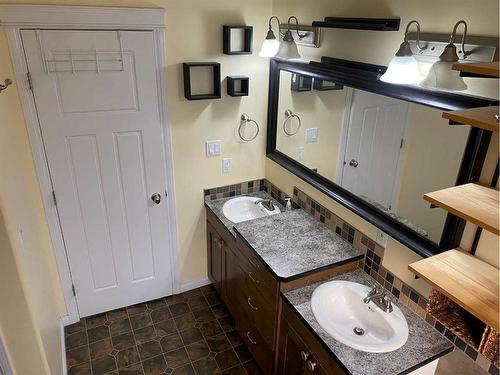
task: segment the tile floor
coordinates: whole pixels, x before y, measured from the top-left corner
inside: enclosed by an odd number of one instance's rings
[[[67,365],[69,375],[107,375],[116,374],[123,375],[190,374],[196,375],[215,374],[260,374],[255,362],[235,330],[233,319],[211,285],[176,295],[85,318],[79,322],[65,328]]]

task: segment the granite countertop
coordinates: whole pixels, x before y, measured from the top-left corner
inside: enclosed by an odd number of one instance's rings
[[[327,350],[342,363],[345,369],[352,375],[381,374],[385,375],[396,374],[405,374],[416,369],[453,350],[453,345],[430,326],[420,317],[401,304],[397,305],[406,317],[409,330],[409,336],[407,342],[400,348],[394,351],[386,353],[369,353],[352,348],[337,341],[328,334],[317,322],[313,314],[310,303],[312,294],[315,288],[326,281],[322,281],[282,294],[284,298],[293,308],[319,340],[323,343]],[[378,284],[368,275],[360,269],[331,278],[330,280],[346,280],[361,283],[367,285]]]
[[[258,197],[264,199],[272,199],[274,204],[279,207],[282,212],[284,211],[284,207],[277,201],[271,197],[271,195],[264,191],[256,192],[235,196],[213,200],[206,201],[205,206],[209,208],[217,217],[230,232],[235,236],[235,233],[233,229],[234,223],[225,217],[222,210],[223,205],[228,201],[234,198],[245,196]],[[258,219],[252,219],[255,220],[260,220]]]
[[[297,209],[279,214],[241,223],[235,224],[234,229],[253,249],[268,266],[275,276],[282,281],[289,281],[323,269],[329,268],[362,258],[362,254],[353,249],[352,245],[343,239],[302,209]]]

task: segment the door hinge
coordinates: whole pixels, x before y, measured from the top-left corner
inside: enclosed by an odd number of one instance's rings
[[[73,296],[76,297],[76,292],[74,284],[73,283],[71,287]]]
[[[33,88],[33,83],[31,74],[28,70],[27,75],[27,79],[28,87],[32,92]]]
[[[402,138],[401,137],[400,148],[400,149],[403,148],[404,143],[404,139]]]
[[[57,201],[55,191],[52,191],[52,197],[54,205],[57,206]]]

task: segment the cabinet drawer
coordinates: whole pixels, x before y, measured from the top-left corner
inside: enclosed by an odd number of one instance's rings
[[[236,254],[240,266],[245,273],[246,281],[254,286],[259,292],[271,305],[275,305],[277,303],[278,291],[278,283],[259,258],[255,255],[251,249],[238,238],[236,250],[239,254]]]
[[[263,374],[271,374],[273,365],[274,355],[273,349],[267,343],[256,329],[252,327],[248,319],[244,319],[244,315],[236,321],[236,328],[255,360],[263,372]]]
[[[276,304],[271,305],[267,299],[263,298],[258,289],[248,281],[243,270],[240,267],[239,272],[243,276],[237,279],[236,290],[233,294],[237,299],[239,304],[246,314],[255,328],[272,348],[274,344],[274,331],[276,315]]]

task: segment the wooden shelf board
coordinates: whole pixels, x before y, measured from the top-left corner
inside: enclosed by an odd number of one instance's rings
[[[493,77],[500,77],[499,66],[499,61],[494,62],[476,63],[457,63],[453,64],[452,69],[463,72],[468,73],[486,76]]]
[[[424,199],[436,206],[440,207],[465,220],[473,223],[499,236],[499,193],[497,190],[472,183],[463,185],[457,186],[425,194]]]
[[[443,294],[488,325],[498,331],[499,323],[499,270],[492,266],[456,248],[408,265],[409,269]]]
[[[487,107],[481,107],[455,111],[449,112],[443,112],[442,117],[457,123],[470,125],[476,127],[487,130],[497,132],[499,131],[499,123],[494,116],[499,114],[499,106],[489,106]]]

